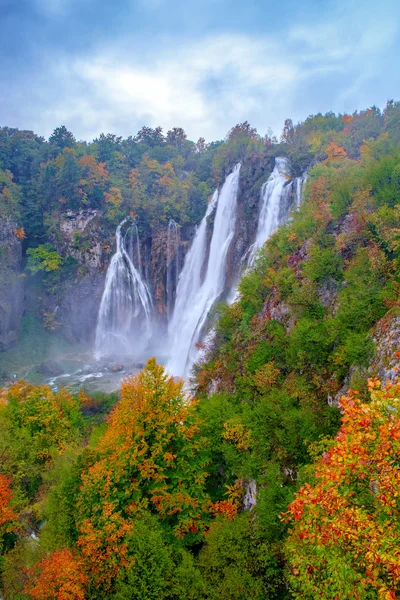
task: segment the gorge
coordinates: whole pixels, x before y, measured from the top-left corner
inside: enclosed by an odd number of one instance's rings
[[[227,299],[246,266],[252,264],[258,250],[278,227],[286,222],[291,209],[300,205],[303,177],[295,178],[292,182],[287,174],[288,162],[285,158],[277,157],[271,175],[261,188],[255,239],[242,255],[236,255],[228,269],[228,257],[232,255],[232,247],[240,225],[237,221],[237,203],[241,163],[236,165],[221,187],[216,189],[188,249],[180,272],[180,249],[179,226],[175,221],[169,221],[166,251],[166,282],[165,287],[166,321],[161,326],[155,320],[154,305],[149,285],[141,276],[141,254],[138,227],[126,218],[118,225],[116,233],[116,250],[108,268],[97,323],[94,350],[95,359],[124,360],[130,363],[144,361],[151,351],[161,358],[166,355],[166,369],[174,375],[187,377],[198,353],[196,347],[204,335],[213,309],[218,301]]]

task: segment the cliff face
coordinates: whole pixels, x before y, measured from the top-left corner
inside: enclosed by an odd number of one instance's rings
[[[30,284],[26,300],[26,310],[30,310],[33,302],[37,303],[34,312],[41,318],[48,329],[56,330],[70,341],[86,344],[90,348],[93,344],[98,312],[104,288],[107,270],[115,250],[115,232],[105,220],[101,211],[90,209],[76,212],[70,210],[60,214],[54,220],[48,239],[63,258],[64,264],[57,279],[45,278],[43,289]],[[236,230],[227,259],[226,287],[228,291],[236,283],[245,265],[243,259],[255,236],[260,202],[260,187],[269,174],[268,166],[249,161],[242,166],[237,203]],[[7,349],[17,341],[19,324],[23,308],[23,286],[21,276],[21,243],[16,239],[12,225],[4,225],[1,231],[3,252],[8,256],[2,270],[1,321],[1,350]],[[154,318],[162,324],[167,322],[167,289],[168,223],[163,222],[152,229],[139,233],[143,275],[150,288],[154,304]],[[178,271],[181,271],[196,230],[194,226],[185,225],[179,229]],[[173,297],[176,292],[176,248],[170,249],[170,263]],[[213,215],[210,216],[208,231],[208,247],[211,239]]]
[[[106,271],[112,251],[112,239],[108,239],[104,231],[101,214],[95,210],[75,212],[67,211],[61,218],[52,240],[57,250],[70,264],[64,267],[60,282],[56,285],[47,290],[42,300],[42,314],[47,316],[58,330],[70,341],[75,341],[91,345],[96,325],[97,315],[103,291]]]
[[[21,242],[16,238],[15,229],[16,225],[6,220],[1,219],[0,222],[0,351],[6,350],[15,344],[18,338],[23,308],[24,291],[23,280],[21,276],[21,271],[22,251]]]

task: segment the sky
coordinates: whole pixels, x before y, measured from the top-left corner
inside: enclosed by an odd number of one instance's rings
[[[126,136],[135,134],[143,125],[162,128],[183,127],[194,142],[201,136],[208,141],[223,139],[232,126],[247,119],[263,135],[270,129],[279,136],[286,118],[297,122],[312,114],[329,111],[349,113],[375,105],[383,108],[388,99],[400,100],[400,0],[197,0],[0,0],[0,125],[32,130],[47,138],[57,126],[64,125],[79,139],[92,140],[103,132]]]

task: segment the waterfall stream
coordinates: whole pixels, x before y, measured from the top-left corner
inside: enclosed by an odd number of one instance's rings
[[[229,248],[234,235],[236,218],[236,206],[240,169],[239,163],[227,178],[220,192],[215,192],[206,214],[197,231],[191,248],[188,253],[178,284],[177,299],[174,312],[169,326],[170,346],[170,358],[167,364],[167,369],[175,375],[186,376],[197,354],[196,343],[199,341],[208,317],[211,310],[224,291],[227,257]],[[214,208],[217,204],[207,264],[203,264],[206,257],[207,245],[207,220]]]
[[[134,253],[134,245],[129,242],[135,238],[133,224],[123,236],[122,227],[129,221],[128,217],[121,222],[116,231],[116,251],[112,258],[106,276],[105,287],[100,305],[95,340],[95,357],[99,359],[108,356],[135,357],[139,356],[146,346],[150,338],[151,332],[151,322],[152,302],[150,292],[138,269],[141,268],[140,249],[138,235],[136,227],[137,245]],[[136,255],[138,262],[138,268],[133,264],[132,253]],[[129,230],[133,231],[132,236]]]
[[[167,249],[167,261],[166,284],[166,299],[168,323],[172,317],[175,297],[175,294],[178,288],[180,261],[179,249],[180,241],[179,231],[177,223],[173,220],[171,220],[168,226]]]
[[[142,266],[140,245],[140,241],[138,229],[136,222],[134,221],[127,231],[124,238],[124,243],[128,253],[130,259],[132,263],[135,267],[139,274],[142,274]]]
[[[275,160],[275,167],[268,180],[263,184],[260,195],[261,205],[256,236],[255,240],[249,251],[248,264],[253,264],[256,253],[276,230],[281,223],[286,221],[290,207],[291,185],[288,180],[286,173],[288,162],[286,158],[277,157]]]

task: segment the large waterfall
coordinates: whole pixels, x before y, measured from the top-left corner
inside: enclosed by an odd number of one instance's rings
[[[236,218],[236,206],[240,169],[239,163],[227,178],[220,192],[215,192],[212,201],[202,222],[199,227],[192,245],[189,251],[179,280],[175,308],[169,328],[170,342],[170,359],[166,368],[175,375],[183,376],[187,374],[196,355],[196,349],[195,344],[199,341],[211,309],[224,292],[228,251],[234,235]],[[209,252],[207,258],[207,219],[214,208],[216,202],[217,206]]]
[[[123,235],[123,228],[130,219],[124,219],[116,229],[116,251],[112,258],[106,277],[105,286],[99,310],[95,341],[95,355],[97,359],[107,356],[136,357],[140,356],[149,340],[151,333],[151,322],[152,302],[150,292],[139,271],[141,266],[139,241],[134,245],[135,232],[132,228],[134,224]],[[134,265],[132,260],[135,256],[138,262],[138,269]]]
[[[180,273],[180,244],[179,227],[173,219],[168,223],[166,267],[166,303],[168,322],[168,337],[163,337],[162,330],[152,326],[154,319],[151,295],[144,278],[138,229],[136,223],[128,218],[119,225],[116,232],[117,248],[108,269],[98,319],[95,343],[95,357],[116,356],[142,360],[146,354],[152,332],[153,336],[152,345],[156,352],[167,355],[167,369],[174,375],[187,376],[194,361],[200,357],[196,344],[202,340],[209,315],[218,300],[226,298],[229,303],[237,297],[237,287],[227,280],[227,272],[229,268],[228,255],[237,227],[236,211],[240,169],[239,163],[226,179],[220,191],[215,191],[204,217],[198,227]],[[287,221],[291,208],[299,206],[306,176],[290,180],[287,174],[288,160],[278,156],[273,172],[261,188],[258,224],[253,243],[242,258],[241,269],[253,263],[257,252],[278,227]],[[240,274],[240,265],[236,265],[236,274]]]

